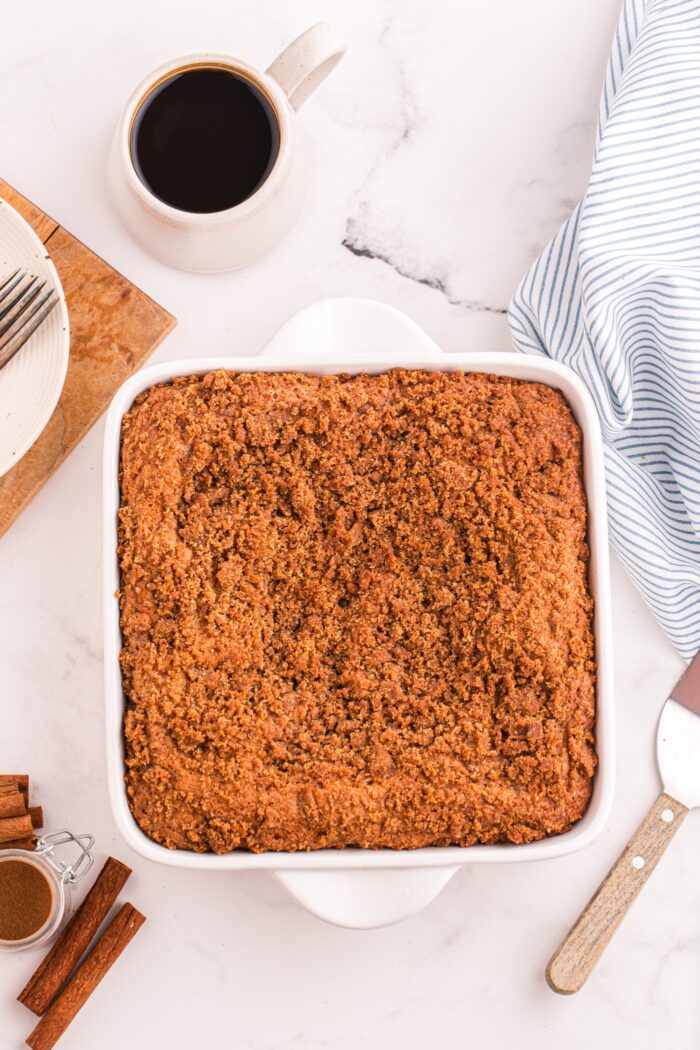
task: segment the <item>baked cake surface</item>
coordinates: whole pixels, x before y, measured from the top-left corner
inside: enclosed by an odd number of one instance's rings
[[[133,814],[145,834],[161,844],[198,851],[295,850],[350,846],[408,848],[436,845],[531,841],[567,830],[587,809],[595,766],[592,604],[587,582],[586,516],[580,432],[562,395],[546,386],[493,375],[394,370],[374,377],[215,372],[153,387],[139,397],[123,422],[119,522],[127,790]]]

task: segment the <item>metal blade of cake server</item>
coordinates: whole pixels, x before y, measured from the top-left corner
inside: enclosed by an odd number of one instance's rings
[[[657,756],[659,767],[666,792],[691,809],[700,805],[700,654],[698,652],[672,690],[671,694],[662,711],[657,734]]]

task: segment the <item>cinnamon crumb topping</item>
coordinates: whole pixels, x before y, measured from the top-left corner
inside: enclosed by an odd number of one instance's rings
[[[594,669],[580,432],[562,395],[547,386],[487,375],[395,370],[374,377],[215,372],[154,387],[140,396],[123,422],[119,527],[128,796],[135,818],[148,837],[167,846],[202,851],[309,849],[354,846],[370,848],[531,841],[566,830],[583,815],[590,797],[594,767]]]

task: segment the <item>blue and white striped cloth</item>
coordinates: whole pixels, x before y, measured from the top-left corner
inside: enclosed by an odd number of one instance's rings
[[[700,648],[700,3],[695,0],[624,0],[601,99],[597,140],[590,183],[583,200],[522,281],[510,305],[509,320],[515,344],[521,351],[543,353],[568,365],[586,380],[600,412],[605,442],[611,543],[672,641],[687,660]]]

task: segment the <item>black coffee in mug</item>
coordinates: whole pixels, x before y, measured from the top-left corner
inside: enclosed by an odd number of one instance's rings
[[[280,138],[278,122],[270,101],[254,83],[232,71],[213,67],[196,67],[176,73],[159,84],[143,102],[132,124],[130,143],[132,160],[138,176],[151,193],[165,203],[179,210],[197,213],[211,213],[225,210],[240,204],[254,194],[266,180],[273,168],[279,152]]]

